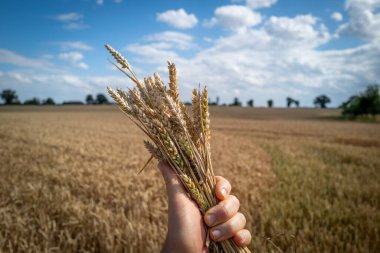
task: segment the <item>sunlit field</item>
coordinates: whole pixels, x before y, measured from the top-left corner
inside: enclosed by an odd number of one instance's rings
[[[163,182],[154,162],[139,175],[137,173],[149,157],[142,143],[144,136],[115,106],[57,106],[31,107],[1,106],[0,111],[0,252],[158,252],[165,238],[167,205]],[[216,174],[222,175],[231,181],[234,193],[240,199],[242,212],[246,215],[253,239],[250,249],[255,252],[378,252],[380,247],[380,124],[337,120],[340,110],[243,108],[211,107],[212,143],[212,158]]]

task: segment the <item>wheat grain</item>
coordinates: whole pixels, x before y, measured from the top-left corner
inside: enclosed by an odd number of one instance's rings
[[[145,142],[145,146],[152,156],[159,160],[166,160],[178,174],[181,180],[191,197],[195,200],[203,214],[211,207],[218,203],[214,194],[215,178],[210,157],[210,127],[208,107],[208,92],[206,86],[201,94],[197,89],[193,90],[193,116],[189,116],[184,105],[179,100],[177,77],[176,69],[174,63],[168,62],[169,76],[169,90],[167,90],[161,78],[157,73],[150,77],[144,79],[144,84],[138,81],[130,66],[122,56],[110,46],[106,45],[107,48],[122,67],[130,71],[132,78],[128,73],[124,73],[138,85],[127,93],[120,91],[108,90],[112,97],[124,111],[128,111],[130,115],[141,123],[141,127],[154,143]],[[241,252],[249,252],[247,248],[238,248],[232,240],[227,240],[214,247],[217,253],[220,246],[225,253]]]
[[[127,60],[118,52],[113,48],[110,45],[106,44],[105,46],[106,48],[111,54],[115,59],[122,67],[123,68],[130,69],[130,66]]]
[[[179,100],[178,86],[177,81],[177,73],[176,69],[175,64],[169,61],[168,60],[169,78],[170,82],[169,83],[170,90],[169,93],[170,95],[173,99],[176,104],[179,105],[180,101]]]
[[[181,175],[180,176],[180,177],[185,186],[188,190],[191,197],[196,201],[200,208],[202,213],[204,213],[208,210],[209,206],[208,206],[206,201],[203,195],[193,181],[185,174]]]
[[[144,141],[144,144],[146,148],[153,157],[160,161],[164,159],[164,157],[159,148],[158,149],[155,145],[148,141]]]

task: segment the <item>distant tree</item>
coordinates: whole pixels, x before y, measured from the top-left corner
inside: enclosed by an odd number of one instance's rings
[[[43,100],[42,104],[47,105],[55,105],[55,101],[51,98],[50,97],[45,100]]]
[[[254,101],[255,100],[251,99],[247,101],[247,106],[249,107],[253,107],[254,105]]]
[[[18,96],[16,95],[16,91],[8,89],[5,90],[4,89],[0,95],[5,104],[14,104],[19,103],[18,100]]]
[[[286,100],[286,105],[288,108],[292,106],[293,102],[298,108],[297,104],[297,102],[299,106],[299,102],[296,100],[290,97],[287,97]]]
[[[377,114],[380,114],[380,102],[379,85],[369,85],[365,91],[361,93],[357,96],[351,96],[347,102],[343,103],[343,115],[353,116],[354,117],[359,116],[363,116],[372,115],[373,117]]]
[[[295,100],[293,101],[296,107],[298,108],[300,103],[299,104],[299,100]]]
[[[24,105],[39,105],[41,104],[40,99],[39,99],[35,97],[34,98],[27,100],[25,100]]]
[[[94,99],[92,95],[90,94],[89,93],[86,97],[86,103],[89,104],[94,104]]]
[[[356,95],[352,95],[354,96],[351,96],[348,100],[343,102],[343,103],[338,107],[342,109],[345,108],[356,99],[359,97]]]
[[[331,101],[331,99],[327,96],[325,95],[321,95],[317,97],[314,100],[314,105],[319,107],[322,108],[326,108],[326,104],[330,103]]]
[[[73,100],[75,101],[65,101],[61,104],[66,105],[81,105],[85,104],[81,101],[77,101]]]
[[[241,106],[242,104],[240,100],[236,97],[235,97],[232,103],[228,105],[231,106]]]
[[[107,104],[109,103],[107,97],[103,94],[99,93],[98,95],[97,93],[96,100],[98,104]]]
[[[273,100],[271,99],[270,98],[267,102],[268,107],[271,108],[273,107]]]
[[[216,104],[218,107],[220,100],[219,96],[218,95],[216,98]]]

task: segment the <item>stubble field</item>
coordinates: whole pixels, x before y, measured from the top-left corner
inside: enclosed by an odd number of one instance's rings
[[[149,157],[142,144],[144,135],[113,106],[58,106],[54,107],[0,107],[0,252],[158,252],[165,238],[167,205],[163,182],[154,162],[141,175],[136,174]],[[260,109],[219,107],[211,109],[212,141],[212,157],[216,174],[222,175],[231,181],[234,193],[240,199],[242,212],[246,215],[254,239],[250,247],[254,252],[378,252],[380,248],[380,124],[328,120],[329,116],[339,115],[339,110],[293,109]]]

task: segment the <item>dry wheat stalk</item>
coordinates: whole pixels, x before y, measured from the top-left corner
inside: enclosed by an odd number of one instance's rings
[[[146,141],[145,146],[152,156],[148,162],[154,157],[159,160],[164,160],[169,163],[179,176],[182,183],[189,194],[199,206],[200,211],[204,214],[208,209],[217,204],[217,200],[214,194],[215,179],[210,157],[210,126],[208,106],[208,92],[206,87],[202,92],[196,88],[193,92],[192,117],[188,113],[184,105],[179,99],[177,73],[174,63],[168,62],[169,76],[169,90],[165,87],[164,83],[158,74],[144,79],[144,82],[139,81],[126,59],[118,52],[109,45],[104,45],[120,65],[113,64],[138,86],[127,92],[118,89],[107,88],[109,93],[122,110],[153,142]],[[210,244],[211,252],[240,253],[250,253],[247,247],[238,247],[233,240],[227,240],[222,242]]]

